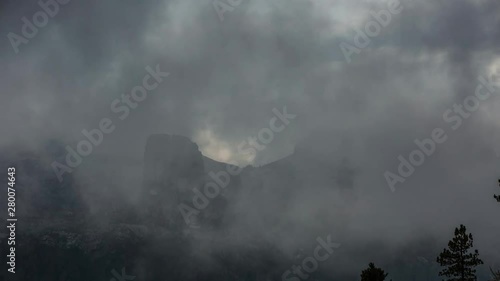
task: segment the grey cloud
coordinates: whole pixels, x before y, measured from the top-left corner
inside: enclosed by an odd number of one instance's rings
[[[72,0],[39,34],[15,54],[5,34],[13,30],[19,33],[22,16],[31,16],[39,9],[36,3],[11,2],[0,4],[0,33],[3,37],[0,49],[2,97],[0,112],[2,134],[0,146],[20,145],[39,146],[53,137],[69,144],[81,138],[81,129],[96,128],[101,117],[116,117],[110,110],[111,102],[141,82],[147,65],[159,65],[171,74],[125,122],[117,124],[117,128],[95,152],[129,156],[141,160],[147,136],[154,133],[175,133],[194,139],[201,130],[208,129],[218,138],[233,147],[268,124],[273,108],[285,106],[298,117],[290,127],[256,158],[255,165],[262,165],[287,156],[300,144],[320,162],[328,155],[349,160],[356,169],[351,210],[348,215],[327,204],[343,204],[339,198],[330,203],[321,197],[334,193],[320,185],[330,183],[322,176],[314,180],[320,186],[318,193],[290,200],[298,205],[282,216],[295,218],[301,209],[323,208],[331,220],[347,220],[356,240],[380,239],[391,245],[418,238],[418,232],[435,234],[441,238],[450,233],[450,229],[465,220],[477,234],[478,246],[498,259],[498,254],[488,248],[499,247],[495,237],[500,227],[491,217],[499,209],[492,200],[496,182],[498,159],[491,145],[492,131],[500,129],[496,121],[485,117],[500,103],[499,97],[493,97],[468,119],[458,131],[451,131],[441,117],[445,110],[474,92],[478,76],[499,56],[498,43],[500,28],[499,3],[494,1],[403,1],[405,8],[370,46],[354,58],[351,64],[344,62],[337,44],[353,37],[354,31],[336,35],[332,30],[342,25],[333,5],[320,10],[314,1],[292,1],[285,5],[265,7],[264,1],[253,3],[244,1],[221,22],[210,1],[84,1]],[[414,139],[427,137],[435,127],[445,127],[450,138],[395,193],[391,193],[382,175],[384,171],[396,169],[398,154],[406,155],[415,148]],[[346,0],[332,3],[353,14],[381,7],[379,2],[360,2],[355,5]],[[272,207],[266,206],[260,212],[273,212]],[[306,166],[304,174],[315,174]],[[242,199],[241,206],[251,204]]]

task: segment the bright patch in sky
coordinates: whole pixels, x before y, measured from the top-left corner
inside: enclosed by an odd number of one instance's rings
[[[232,144],[228,142],[223,140],[214,134],[212,130],[208,129],[205,129],[200,131],[195,135],[194,140],[198,145],[203,155],[217,161],[238,165],[238,166],[242,167],[253,163],[255,156],[241,153],[238,153],[237,146],[236,144]]]

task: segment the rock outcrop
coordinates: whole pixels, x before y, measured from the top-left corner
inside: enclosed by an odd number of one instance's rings
[[[153,135],[148,138],[144,154],[143,183],[143,203],[146,208],[146,217],[157,225],[173,227],[182,226],[183,221],[178,209],[178,205],[183,202],[189,201],[192,196],[192,188],[199,188],[203,185],[205,172],[204,169],[203,157],[196,144],[185,137],[173,135]]]
[[[155,225],[159,225],[178,230],[188,226],[179,209],[180,203],[193,208],[193,199],[196,195],[193,190],[195,189],[203,193],[205,185],[214,180],[209,177],[210,172],[219,172],[205,169],[207,167],[214,168],[219,165],[214,161],[206,159],[201,153],[197,145],[185,137],[173,135],[153,135],[148,138],[144,154],[143,187],[143,200],[146,211],[144,217]],[[222,221],[226,200],[221,187],[221,194],[213,198],[204,198],[209,204],[195,217],[190,220],[194,227],[199,227],[199,224],[217,225]],[[238,182],[237,177],[233,177],[231,182],[233,186]]]

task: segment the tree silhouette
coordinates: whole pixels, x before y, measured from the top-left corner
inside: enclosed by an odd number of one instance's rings
[[[490,268],[491,274],[492,272],[492,277],[491,281],[500,281],[500,270],[496,271],[497,272],[493,271],[494,270]]]
[[[494,195],[494,198],[498,201],[496,202],[500,202],[500,195]],[[499,187],[500,185],[500,178],[498,181]]]
[[[387,277],[388,273],[386,273],[380,268],[376,268],[374,264],[375,263],[370,262],[368,268],[362,271],[361,276],[361,281],[383,281]]]
[[[469,252],[473,246],[473,239],[472,234],[467,234],[465,225],[460,225],[460,228],[455,228],[454,237],[448,244],[448,249],[444,249],[442,253],[437,258],[437,262],[442,266],[446,268],[439,272],[439,276],[447,276],[449,281],[474,281],[478,278],[475,276],[476,271],[475,267],[483,263],[483,261],[478,258],[479,254],[477,249],[472,253]]]

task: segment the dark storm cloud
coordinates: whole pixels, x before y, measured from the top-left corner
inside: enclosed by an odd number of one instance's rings
[[[324,44],[325,38],[316,31],[339,25],[332,13],[335,9],[320,12],[313,8],[326,2],[293,1],[288,5],[271,6],[267,1],[243,3],[233,11],[226,14],[226,20],[220,23],[210,2],[149,1],[142,3],[70,1],[27,45],[21,45],[20,56],[29,57],[30,69],[41,74],[30,75],[28,80],[46,82],[42,75],[58,77],[57,85],[46,86],[55,104],[50,115],[80,121],[89,119],[88,111],[99,109],[106,115],[111,100],[133,87],[141,77],[144,66],[159,62],[166,68],[176,68],[168,84],[163,86],[161,98],[141,108],[146,119],[136,118],[136,123],[151,124],[151,130],[169,130],[165,128],[155,128],[156,118],[162,119],[172,130],[191,135],[208,117],[215,120],[214,129],[230,138],[238,128],[255,128],[266,119],[271,107],[289,103],[304,108],[315,106],[307,112],[314,112],[314,119],[320,119],[321,114],[328,110],[328,102],[335,95],[355,96],[361,93],[345,94],[352,85],[364,81],[367,86],[370,77],[358,75],[335,86],[339,91],[331,92],[332,76],[339,74],[328,68],[329,52],[338,54],[338,45]],[[406,9],[401,17],[395,19],[386,35],[402,35],[402,43],[424,38],[411,47],[419,54],[427,48],[439,46],[451,55],[452,60],[472,55],[474,46],[489,46],[496,29],[484,27],[493,25],[493,4],[479,5],[463,1],[458,4],[433,3],[413,4]],[[20,30],[22,16],[29,17],[40,9],[36,3],[8,6],[10,13],[4,12],[5,32]],[[3,57],[15,68],[22,68],[22,58],[9,53],[8,39]],[[268,14],[250,13],[255,8],[268,9]],[[376,9],[377,5],[367,3],[356,8]],[[382,35],[376,46],[383,49],[385,39]],[[350,97],[354,104],[359,107],[359,98]],[[192,109],[194,103],[203,105],[203,109]],[[462,64],[456,68],[469,68],[467,61]],[[167,119],[160,115],[174,111]],[[408,46],[402,46],[397,52],[404,52]],[[345,2],[339,1],[337,6],[348,6]],[[352,33],[343,35],[342,39],[352,37]],[[65,110],[72,109],[72,114],[66,114]],[[263,118],[247,118],[253,115]],[[369,55],[367,50],[361,57]],[[361,11],[353,8],[352,13]],[[340,39],[326,38],[335,41]],[[190,127],[191,131],[182,128]]]

